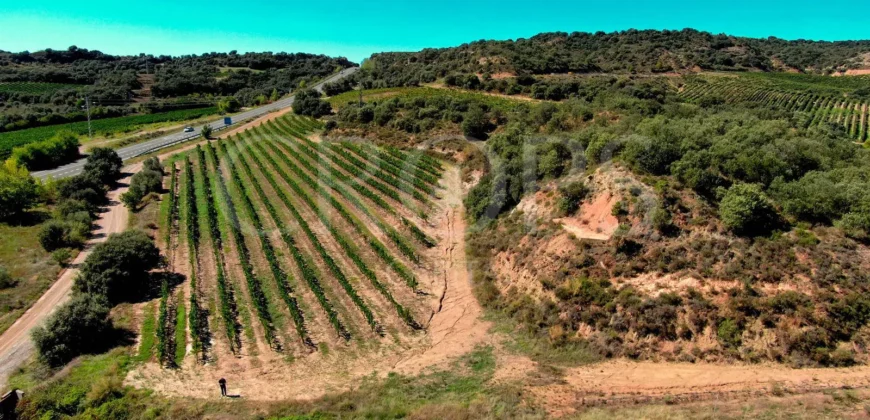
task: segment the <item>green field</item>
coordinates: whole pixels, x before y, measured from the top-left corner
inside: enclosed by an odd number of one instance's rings
[[[16,93],[39,94],[53,93],[60,90],[75,89],[81,89],[84,85],[71,84],[53,83],[29,82],[0,82],[0,94],[7,93]]]
[[[0,266],[6,269],[18,282],[9,288],[0,288],[0,334],[4,331],[45,292],[56,279],[61,269],[60,265],[53,260],[50,253],[44,250],[38,240],[38,233],[43,225],[41,218],[46,218],[50,210],[46,208],[31,212],[37,220],[21,225],[13,225],[5,223],[0,223],[0,255]]]
[[[161,113],[128,116],[115,118],[109,118],[91,121],[91,125],[95,135],[110,133],[120,133],[131,132],[143,125],[162,122],[190,120],[217,113],[217,109],[213,107],[179,110]],[[0,158],[4,159],[9,156],[13,148],[49,138],[57,132],[63,130],[69,130],[79,135],[88,135],[88,122],[82,122],[72,123],[40,127],[4,133],[0,133]]]
[[[189,261],[176,260],[182,256],[170,250],[168,259],[189,266],[190,299],[186,303],[181,294],[163,293],[155,332],[159,361],[166,366],[181,366],[186,355],[181,346],[188,341],[202,361],[216,356],[209,344],[219,339],[223,344],[217,347],[238,356],[257,349],[257,342],[293,360],[318,349],[338,349],[384,339],[399,340],[418,331],[423,314],[417,292],[420,285],[414,271],[423,263],[421,252],[435,242],[417,226],[424,225],[417,215],[437,198],[441,164],[433,159],[400,151],[353,144],[320,145],[307,139],[307,134],[322,127],[320,122],[288,115],[258,127],[183,154],[177,165],[177,185],[171,181],[160,223],[164,232],[170,232],[169,249],[187,249]],[[203,310],[208,301],[215,302],[215,312]],[[184,331],[184,311],[190,316],[189,328]],[[276,232],[274,236],[256,232]]]

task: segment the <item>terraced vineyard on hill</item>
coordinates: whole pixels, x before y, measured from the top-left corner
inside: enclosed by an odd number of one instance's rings
[[[430,315],[427,294],[416,274],[428,264],[423,252],[436,242],[426,231],[426,213],[433,209],[432,203],[439,199],[442,164],[429,156],[364,144],[320,143],[307,138],[321,123],[295,116],[285,116],[228,138],[201,146],[172,158],[170,183],[161,221],[164,234],[162,242],[174,271],[185,274],[186,280],[172,291],[164,290],[158,305],[157,326],[142,332],[157,335],[157,360],[164,366],[183,366],[185,358],[206,363],[226,355],[245,356],[276,354],[291,360],[304,355],[376,341],[402,342],[402,337],[417,335]]]
[[[842,89],[828,87],[816,88],[810,84],[797,86],[793,83],[765,79],[760,77],[732,76],[715,76],[711,77],[690,77],[680,93],[683,98],[696,103],[711,104],[718,102],[732,103],[747,102],[757,103],[768,107],[806,114],[803,123],[805,127],[822,124],[830,124],[841,126],[852,139],[862,142],[868,139],[868,121],[870,110],[870,100],[860,96],[850,95]]]

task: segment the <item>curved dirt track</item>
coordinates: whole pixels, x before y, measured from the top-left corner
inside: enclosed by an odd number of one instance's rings
[[[7,330],[0,337],[0,390],[4,390],[10,375],[29,358],[34,348],[29,333],[58,307],[69,299],[75,276],[78,272],[77,267],[86,259],[94,245],[104,241],[110,234],[123,232],[127,227],[130,213],[118,198],[126,191],[131,175],[141,169],[142,163],[136,163],[124,167],[121,171],[127,175],[118,181],[120,186],[108,193],[109,204],[104,212],[100,214],[96,222],[97,228],[83,251],[77,256],[68,269],[62,271],[57,281]],[[288,112],[292,108],[288,108],[272,113],[223,133],[218,137],[222,138],[236,133],[247,128],[256,126],[267,120],[275,118]],[[166,152],[157,157],[161,159],[192,148],[204,141],[197,141],[179,149]]]

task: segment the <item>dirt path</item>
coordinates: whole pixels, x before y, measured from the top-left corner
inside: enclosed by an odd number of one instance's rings
[[[5,389],[9,377],[17,367],[23,364],[33,352],[34,346],[30,338],[30,332],[52,313],[60,305],[69,299],[74,279],[78,272],[77,267],[84,262],[95,244],[105,241],[110,234],[123,232],[127,227],[130,213],[118,198],[126,191],[131,175],[141,169],[142,163],[138,162],[124,167],[122,171],[128,175],[118,181],[122,186],[108,192],[109,205],[96,221],[97,227],[85,248],[75,259],[68,268],[61,273],[57,281],[7,330],[0,337],[0,390]],[[220,135],[219,139],[229,136],[289,112],[291,107],[277,112],[268,114]],[[185,147],[160,154],[158,158],[163,159],[171,155],[191,149],[205,141],[190,143]]]
[[[552,416],[568,415],[587,407],[599,405],[632,404],[667,401],[672,403],[697,401],[737,399],[760,395],[772,395],[776,393],[807,393],[833,389],[870,387],[870,367],[793,369],[780,365],[725,365],[707,364],[640,362],[617,360],[565,370],[562,380],[557,384],[526,387],[547,409]]]
[[[450,167],[446,172],[444,178],[444,206],[434,223],[441,228],[435,233],[439,238],[439,244],[436,250],[442,257],[436,262],[438,276],[433,279],[441,284],[431,284],[427,290],[437,291],[438,302],[435,306],[427,326],[431,346],[397,363],[394,367],[397,371],[409,374],[417,374],[425,368],[462,355],[472,350],[479,344],[493,341],[493,336],[487,333],[491,325],[481,320],[482,310],[473,293],[465,252],[465,236],[466,224],[462,199],[464,194],[459,167]]]
[[[9,377],[15,369],[28,359],[32,352],[34,347],[30,337],[31,330],[37,326],[61,304],[68,300],[74,279],[78,272],[77,267],[86,259],[94,245],[104,241],[109,235],[123,231],[128,223],[129,213],[119,200],[120,195],[126,191],[130,176],[118,180],[123,186],[109,192],[108,196],[110,204],[104,212],[100,214],[96,223],[98,227],[82,252],[78,255],[69,268],[63,271],[57,281],[0,337],[0,389],[4,389]],[[138,164],[123,168],[126,173],[135,172],[142,164]]]

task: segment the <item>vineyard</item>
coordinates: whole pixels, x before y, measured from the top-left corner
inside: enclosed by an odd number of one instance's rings
[[[140,357],[167,367],[183,367],[186,360],[204,365],[228,356],[275,356],[291,361],[306,355],[369,346],[373,343],[401,343],[405,337],[417,337],[431,314],[428,305],[432,296],[417,276],[429,266],[425,252],[437,244],[427,231],[427,216],[439,199],[442,164],[428,155],[356,143],[322,143],[307,139],[309,134],[322,127],[318,121],[286,115],[230,137],[200,145],[169,160],[166,194],[161,203],[161,243],[172,271],[185,275],[181,284],[164,284],[159,299],[148,305],[148,320],[143,325],[141,342],[157,348],[153,353],[140,349]]]
[[[83,85],[72,84],[54,83],[30,82],[2,82],[0,85],[0,96],[4,93],[8,93],[43,94],[50,94],[62,90],[70,90],[81,89]]]
[[[186,109],[152,114],[134,115],[114,118],[96,119],[91,122],[92,131],[96,134],[102,134],[134,131],[143,125],[164,122],[184,121],[198,118],[216,113],[216,107]],[[86,121],[72,123],[53,125],[0,133],[0,158],[4,159],[9,156],[13,148],[49,138],[59,131],[64,130],[69,130],[79,135],[88,135],[88,125]]]
[[[854,140],[862,142],[868,139],[868,121],[870,110],[870,100],[857,95],[849,95],[843,87],[849,87],[857,81],[813,85],[813,80],[804,80],[799,78],[778,76],[778,78],[751,76],[730,77],[724,76],[702,77],[690,77],[680,93],[682,97],[688,101],[705,104],[713,104],[717,102],[734,103],[754,103],[767,107],[802,114],[804,127],[823,124],[831,124],[841,127]],[[828,78],[834,80],[851,78]]]

